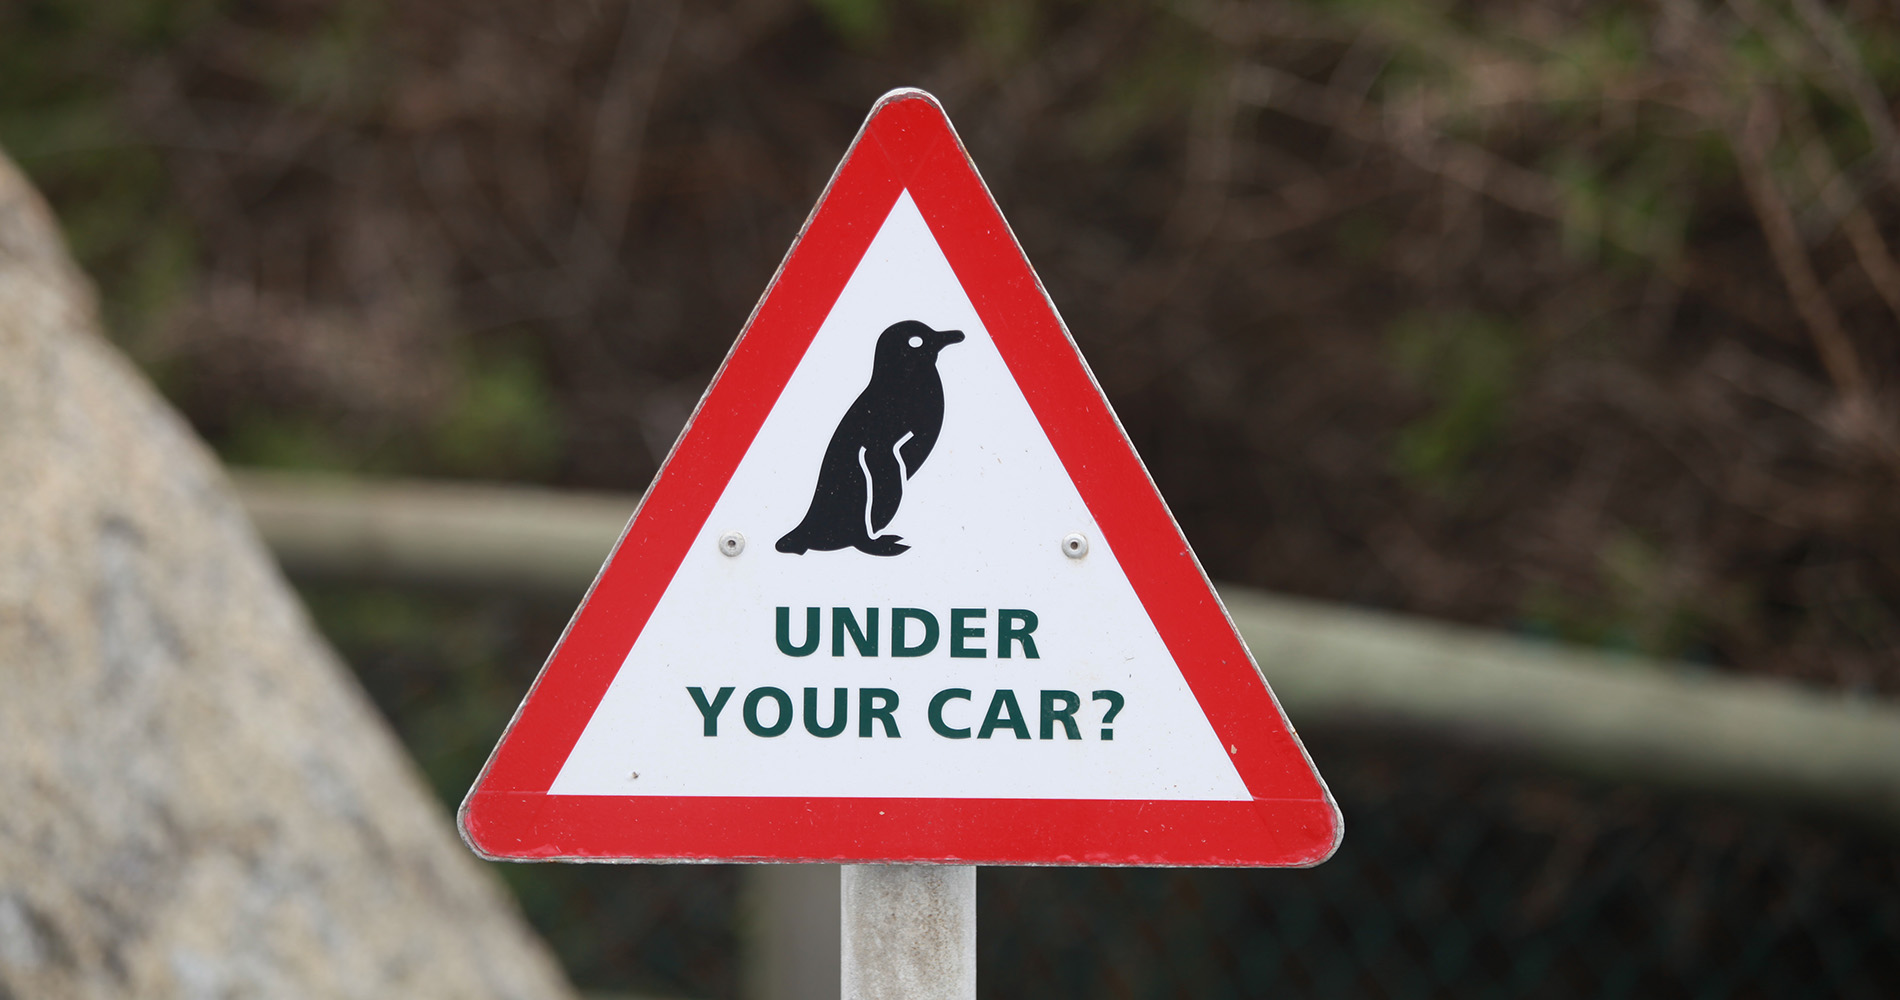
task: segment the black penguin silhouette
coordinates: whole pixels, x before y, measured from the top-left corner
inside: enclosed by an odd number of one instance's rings
[[[944,412],[943,386],[935,364],[941,348],[966,339],[961,331],[938,331],[914,319],[889,326],[878,338],[870,382],[841,419],[824,454],[810,507],[800,524],[777,541],[777,551],[796,554],[854,548],[871,555],[894,556],[909,549],[897,535],[877,535],[896,515],[906,480],[924,464],[940,434]]]

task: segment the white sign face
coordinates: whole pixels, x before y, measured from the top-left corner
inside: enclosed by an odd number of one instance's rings
[[[750,447],[553,783],[551,795],[1186,800],[1252,799],[907,191],[894,206]],[[928,371],[941,380],[941,415],[938,419]],[[1085,540],[1086,553],[1063,551],[1072,534]],[[744,540],[736,556],[721,549],[734,532]]]
[[[1343,820],[943,113],[929,94],[905,89],[881,98],[457,816],[465,840],[483,857],[517,859],[878,863],[1295,866],[1321,861],[1339,845]]]

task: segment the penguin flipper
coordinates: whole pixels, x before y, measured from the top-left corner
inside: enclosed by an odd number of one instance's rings
[[[870,538],[853,546],[866,554],[880,556],[894,556],[908,550],[910,546],[901,543],[901,536],[893,535],[882,535],[875,538]]]
[[[930,455],[938,438],[941,428],[941,414],[940,409],[934,422],[926,422],[911,433],[900,445],[898,449],[907,477],[914,476]]]
[[[866,448],[860,448],[859,459],[866,477],[869,494],[867,505],[867,523],[871,532],[882,530],[894,517],[902,500],[905,473],[894,449],[873,451]]]

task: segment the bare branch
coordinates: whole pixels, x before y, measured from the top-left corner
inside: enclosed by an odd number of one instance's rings
[[[647,19],[630,5],[624,18],[621,39],[597,113],[583,205],[594,216],[593,222],[602,241],[609,247],[616,246],[624,234],[646,126],[667,53],[671,47],[678,20],[679,0],[666,0],[657,16]]]
[[[1731,141],[1744,184],[1778,269],[1829,376],[1847,399],[1858,402],[1866,396],[1867,383],[1858,357],[1832,303],[1818,279],[1788,203],[1777,188],[1767,166],[1767,152],[1773,142],[1778,119],[1767,96],[1756,93],[1739,128],[1731,130]]]
[[[1863,119],[1874,141],[1878,157],[1890,182],[1900,185],[1900,147],[1896,143],[1895,129],[1885,100],[1868,74],[1851,39],[1839,21],[1816,0],[1793,0],[1794,9],[1814,35],[1829,58],[1829,67]]]
[[[1256,64],[1241,68],[1235,76],[1234,93],[1240,101],[1330,127],[1366,143],[1389,146],[1416,166],[1516,210],[1560,221],[1568,221],[1557,186],[1547,177],[1514,165],[1482,148],[1452,140],[1434,131],[1418,108],[1388,109],[1383,116],[1370,112],[1360,95],[1317,85],[1270,66]]]
[[[1829,214],[1838,219],[1862,269],[1893,315],[1900,320],[1900,270],[1865,201],[1843,177],[1823,139],[1812,133],[1811,123],[1797,117],[1795,121],[1807,135],[1800,156],[1801,163]]]

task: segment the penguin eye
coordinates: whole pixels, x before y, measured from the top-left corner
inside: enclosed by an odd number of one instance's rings
[[[923,339],[919,336],[913,335],[908,340],[908,345],[912,348],[920,348],[923,344]]]

